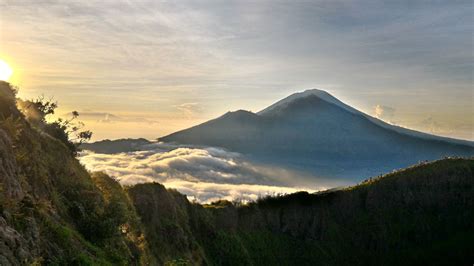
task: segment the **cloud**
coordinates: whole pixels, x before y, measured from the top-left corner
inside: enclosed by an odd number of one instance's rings
[[[160,143],[155,143],[150,145],[143,146],[141,151],[113,154],[101,154],[85,151],[80,155],[80,160],[90,171],[103,171],[115,178],[123,185],[132,185],[137,183],[158,182],[168,187],[177,189],[183,193],[202,202],[206,202],[218,199],[232,199],[255,200],[260,196],[275,193],[290,193],[302,190],[315,191],[341,185],[340,183],[314,177],[306,173],[298,172],[273,166],[260,165],[247,160],[240,154],[231,152],[218,148],[209,147],[205,148],[178,146]]]
[[[94,120],[98,122],[106,123],[110,123],[119,120],[121,120],[121,118],[113,114],[105,112],[79,112],[79,116],[81,119],[90,120]],[[68,113],[68,115],[71,115],[71,113]]]
[[[392,122],[396,109],[391,107],[380,105],[376,105],[374,108],[374,113],[375,117],[385,121],[393,123]]]
[[[79,119],[88,121],[86,120],[102,123],[113,123],[117,122],[136,123],[157,124],[159,122],[154,120],[153,120],[139,116],[119,116],[111,113],[105,112],[84,111],[80,111],[82,112],[79,112]],[[65,115],[67,116],[71,116],[72,112],[70,112]]]
[[[191,118],[199,114],[203,111],[203,109],[199,103],[184,103],[182,104],[174,106],[186,117],[189,118]]]

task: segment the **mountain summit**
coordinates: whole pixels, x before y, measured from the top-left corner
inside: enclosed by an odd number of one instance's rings
[[[244,111],[229,112],[218,118],[188,129],[177,132],[159,139],[160,141],[207,146],[217,146],[245,154],[259,161],[309,171],[318,176],[346,178],[353,180],[375,175],[414,164],[420,161],[437,159],[448,156],[465,156],[469,157],[474,155],[474,146],[473,142],[440,137],[391,125],[357,110],[345,104],[325,91],[319,90],[307,90],[290,96],[256,113]]]
[[[271,112],[284,107],[296,100],[308,97],[312,97],[315,96],[327,102],[332,103],[336,105],[349,111],[351,111],[352,108],[346,105],[333,96],[327,92],[323,90],[317,89],[311,89],[301,92],[295,93],[285,98],[266,108],[259,112],[258,113],[259,115],[263,115],[271,113]]]

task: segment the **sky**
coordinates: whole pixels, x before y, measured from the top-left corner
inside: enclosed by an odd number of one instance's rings
[[[29,99],[43,95],[56,99],[61,107],[56,114],[64,116],[76,109],[94,134],[94,139],[133,137],[156,138],[216,117],[226,112],[240,109],[257,111],[295,92],[311,88],[323,89],[353,107],[391,123],[444,136],[474,140],[473,35],[473,1],[211,1],[98,1],[0,0],[0,57],[15,70],[10,82],[20,87],[19,97]]]

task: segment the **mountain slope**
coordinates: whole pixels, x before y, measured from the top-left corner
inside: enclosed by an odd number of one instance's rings
[[[317,89],[311,89],[300,93],[296,93],[266,108],[258,113],[260,115],[264,115],[269,114],[276,109],[278,109],[288,104],[293,100],[303,98],[310,96],[316,96],[325,101],[333,104],[349,112],[356,114],[361,115],[367,118],[374,123],[382,127],[393,130],[399,133],[405,134],[417,137],[435,140],[441,140],[459,144],[466,145],[474,146],[474,143],[470,141],[456,139],[438,136],[425,133],[389,124],[379,119],[375,118],[360,111],[342,102],[336,98],[325,91]]]
[[[64,143],[43,131],[41,127],[33,126],[23,114],[17,109],[15,95],[8,83],[0,82],[0,265],[127,265],[148,264],[153,262],[147,251],[147,245],[143,238],[138,218],[127,196],[118,183],[106,175],[100,174],[91,174],[83,167]],[[126,232],[122,231],[122,227],[127,228]]]
[[[474,146],[472,142],[439,137],[393,126],[353,109],[325,92],[317,90],[311,90],[301,93],[292,95],[256,114],[245,111],[230,112],[218,118],[188,129],[174,133],[158,140],[168,142],[177,142],[183,144],[203,145],[223,147],[233,151],[240,152],[267,163],[272,163],[312,171],[315,175],[345,178],[358,178],[375,175],[398,168],[404,167],[420,161],[437,159],[447,156],[474,156]]]

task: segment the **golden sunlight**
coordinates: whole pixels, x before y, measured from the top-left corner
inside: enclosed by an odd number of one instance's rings
[[[4,60],[0,59],[0,80],[4,81],[8,81],[12,74],[13,74],[13,70]]]

